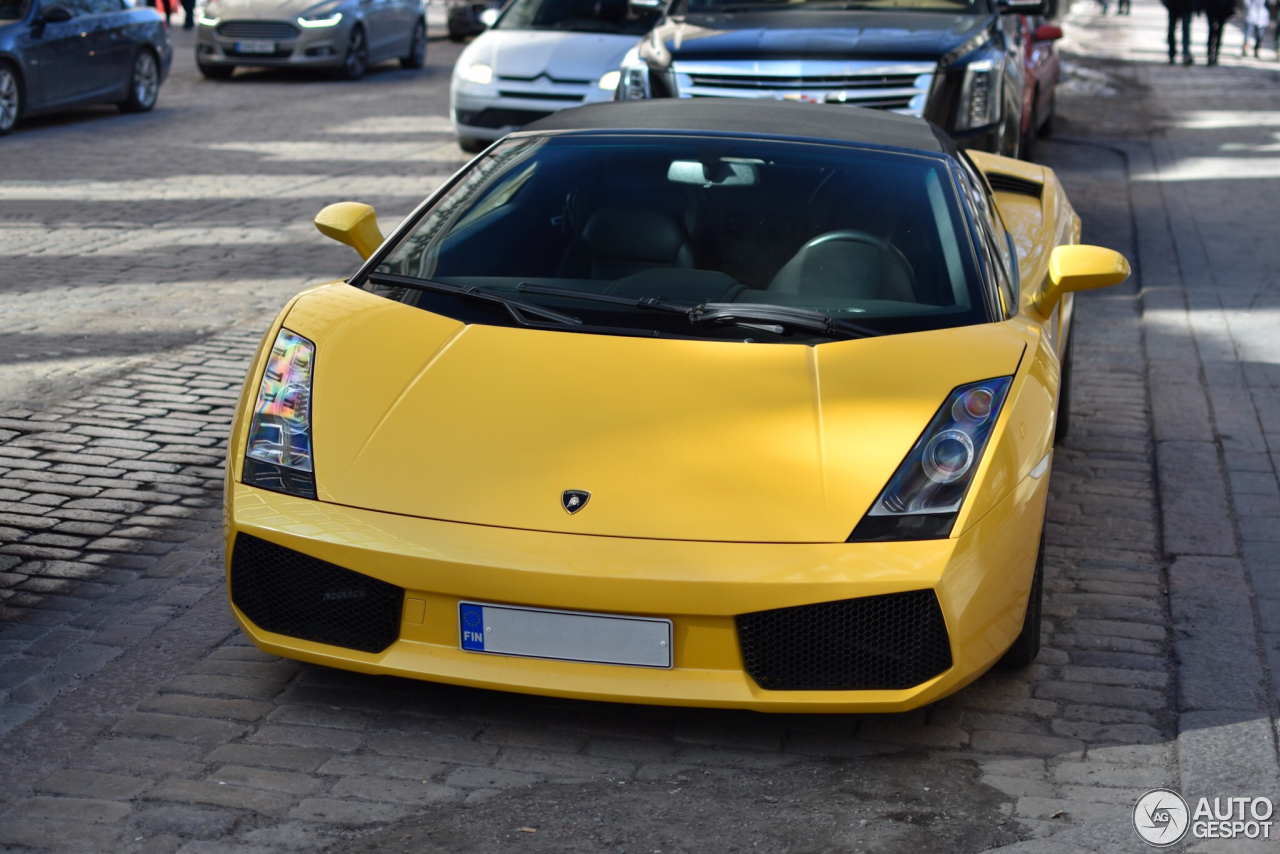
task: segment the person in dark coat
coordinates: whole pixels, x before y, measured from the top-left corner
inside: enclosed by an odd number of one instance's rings
[[[1196,0],[1161,0],[1168,13],[1168,60],[1171,65],[1177,62],[1176,33],[1179,23],[1182,30],[1181,36],[1182,64],[1188,66],[1194,63],[1191,52],[1191,26],[1193,13],[1197,11]]]
[[[1211,66],[1217,65],[1219,56],[1224,28],[1227,21],[1234,13],[1234,0],[1204,0],[1204,10],[1208,20],[1209,30],[1207,45],[1207,64]]]

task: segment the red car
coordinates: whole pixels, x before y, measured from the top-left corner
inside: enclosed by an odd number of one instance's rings
[[[1019,26],[1026,46],[1025,63],[1026,72],[1023,94],[1021,158],[1028,160],[1034,159],[1036,142],[1039,137],[1047,136],[1052,132],[1055,106],[1055,90],[1060,74],[1060,65],[1055,42],[1063,36],[1062,29],[1058,26],[1042,22],[1039,18],[1024,17],[1020,18]]]

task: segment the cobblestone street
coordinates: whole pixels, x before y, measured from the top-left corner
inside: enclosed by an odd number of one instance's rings
[[[307,284],[350,274],[356,255],[319,236],[309,220],[326,203],[351,199],[375,205],[386,231],[465,160],[448,131],[446,82],[460,46],[434,39],[422,72],[385,65],[357,84],[262,72],[215,84],[196,73],[190,35],[175,29],[175,70],[154,113],[127,117],[105,108],[32,121],[6,140],[0,168],[0,768],[0,844],[10,850],[193,852],[314,851],[991,851],[1031,854],[1144,851],[1130,820],[1138,796],[1163,785],[1191,796],[1264,795],[1280,801],[1276,722],[1280,682],[1280,244],[1273,236],[1280,167],[1280,63],[1238,58],[1240,30],[1230,29],[1223,66],[1181,68],[1164,65],[1164,9],[1152,0],[1138,0],[1131,17],[1098,17],[1096,4],[1079,3],[1065,19],[1068,78],[1058,92],[1056,135],[1040,144],[1037,157],[1058,172],[1084,222],[1084,240],[1125,252],[1136,273],[1127,285],[1078,298],[1070,437],[1054,456],[1049,507],[1044,648],[1032,668],[991,671],[957,694],[916,712],[885,716],[779,715],[598,704],[502,694],[329,669],[261,654],[237,631],[226,602],[220,501],[228,424],[250,357],[279,305]],[[1198,843],[1187,851],[1273,851],[1274,843]]]

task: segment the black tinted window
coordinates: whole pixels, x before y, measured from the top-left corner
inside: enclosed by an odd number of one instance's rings
[[[0,20],[16,20],[22,18],[26,12],[27,6],[26,0],[0,0]]]
[[[651,29],[659,16],[656,10],[634,10],[626,0],[514,0],[497,25],[501,29],[525,29],[603,32],[642,36]]]
[[[891,332],[967,325],[989,319],[946,159],[840,146],[707,137],[599,135],[512,139],[478,162],[448,191],[378,267],[379,272],[514,293],[522,283],[594,293],[675,300],[690,304],[731,302],[805,308]],[[565,301],[525,293],[523,298],[564,309]],[[608,317],[610,325],[626,324],[626,318]]]

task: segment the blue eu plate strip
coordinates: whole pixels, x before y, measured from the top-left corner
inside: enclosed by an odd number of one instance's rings
[[[484,638],[484,627],[483,606],[465,603],[459,603],[459,623],[461,631],[461,645],[463,650],[480,651],[485,651]]]

